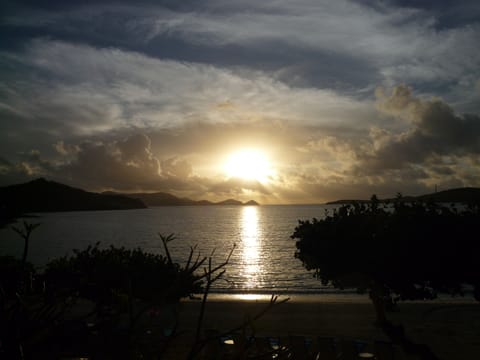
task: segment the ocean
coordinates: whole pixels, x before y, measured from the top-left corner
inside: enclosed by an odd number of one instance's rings
[[[163,246],[158,234],[168,235],[173,233],[177,239],[169,243],[169,249],[175,261],[181,263],[186,261],[191,247],[196,245],[196,251],[202,256],[212,256],[214,264],[225,260],[229,252],[235,247],[223,278],[215,283],[212,292],[217,293],[240,294],[244,293],[259,294],[308,294],[333,292],[331,288],[325,287],[304,268],[299,260],[294,257],[295,249],[295,241],[290,238],[299,220],[325,217],[325,210],[332,210],[336,206],[320,205],[263,205],[261,206],[170,206],[133,210],[70,212],[35,214],[39,217],[25,219],[28,221],[41,223],[40,227],[35,230],[30,241],[29,260],[40,268],[50,260],[56,257],[71,254],[73,249],[83,249],[100,241],[100,247],[106,247],[111,245],[132,248],[140,247],[147,252],[164,254]],[[0,253],[21,256],[23,248],[23,240],[8,227],[0,230]]]

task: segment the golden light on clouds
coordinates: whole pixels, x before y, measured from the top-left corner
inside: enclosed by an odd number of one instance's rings
[[[228,155],[224,161],[223,168],[225,175],[231,178],[238,178],[246,180],[255,180],[264,183],[269,182],[273,177],[275,173],[270,160],[263,150],[246,148],[238,150]]]

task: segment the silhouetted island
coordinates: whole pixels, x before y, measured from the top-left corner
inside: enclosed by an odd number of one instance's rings
[[[108,192],[104,192],[104,194],[113,195],[118,195],[120,194],[129,197],[136,198],[141,200],[148,206],[184,206],[213,205],[242,206],[259,205],[256,201],[252,200],[248,201],[244,203],[240,201],[233,199],[229,199],[222,201],[218,202],[214,202],[206,200],[194,200],[187,198],[183,198],[177,197],[171,194],[163,192],[147,193],[124,193]]]
[[[253,200],[244,203],[234,199],[229,199],[219,202],[213,202],[206,200],[194,200],[187,198],[180,198],[168,193],[161,192],[149,193],[121,193],[109,191],[101,193],[89,192],[60,183],[40,178],[30,182],[0,187],[0,226],[26,213],[45,212],[112,210],[139,209],[151,206],[181,206],[204,205],[250,206],[259,204]]]
[[[403,196],[400,201],[408,202],[419,201],[426,202],[449,203],[472,203],[470,202],[480,203],[480,188],[468,187],[463,188],[456,188],[423,195],[417,196]],[[333,205],[350,204],[355,202],[362,203],[366,203],[371,200],[345,200],[338,200],[325,203],[328,205]],[[380,199],[380,202],[390,202],[396,200],[395,198],[390,198],[386,199]]]
[[[108,195],[90,192],[75,188],[59,183],[41,178],[26,183],[0,187],[0,222],[5,223],[25,213],[42,212],[78,211],[134,209],[146,208],[146,206],[140,199],[136,199],[120,195]]]

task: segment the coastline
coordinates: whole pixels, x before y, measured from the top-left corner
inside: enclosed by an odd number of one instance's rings
[[[211,292],[208,296],[208,302],[239,302],[243,301],[250,302],[261,302],[265,303],[270,301],[272,295],[277,296],[279,301],[289,298],[289,303],[333,303],[337,304],[348,303],[362,303],[371,304],[368,294],[360,294],[353,292],[336,292],[334,288],[332,291],[306,293],[290,292],[267,293],[255,292],[256,293],[242,292],[235,293],[229,292]],[[398,303],[400,307],[403,304],[430,304],[434,305],[463,304],[479,304],[472,296],[459,296],[453,297],[446,295],[441,295],[433,300],[423,300],[403,301]],[[198,302],[202,299],[202,294],[194,294],[194,299],[184,299],[183,302]]]

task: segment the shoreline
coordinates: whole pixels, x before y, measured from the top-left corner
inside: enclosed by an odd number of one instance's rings
[[[366,303],[371,304],[371,300],[367,294],[360,294],[353,292],[340,292],[328,291],[330,292],[306,293],[285,292],[271,293],[264,293],[256,292],[252,293],[246,292],[231,293],[223,292],[213,292],[207,295],[207,302],[269,302],[272,296],[277,296],[279,301],[288,298],[290,303],[328,303],[337,304],[348,303],[352,304],[359,303],[364,304]],[[399,301],[397,305],[406,304],[430,304],[434,305],[445,304],[478,304],[480,308],[480,303],[474,299],[473,295],[459,296],[452,297],[448,295],[439,295],[436,299],[430,300],[419,300]],[[194,299],[182,299],[181,302],[200,302],[202,298],[203,294],[194,294]]]

